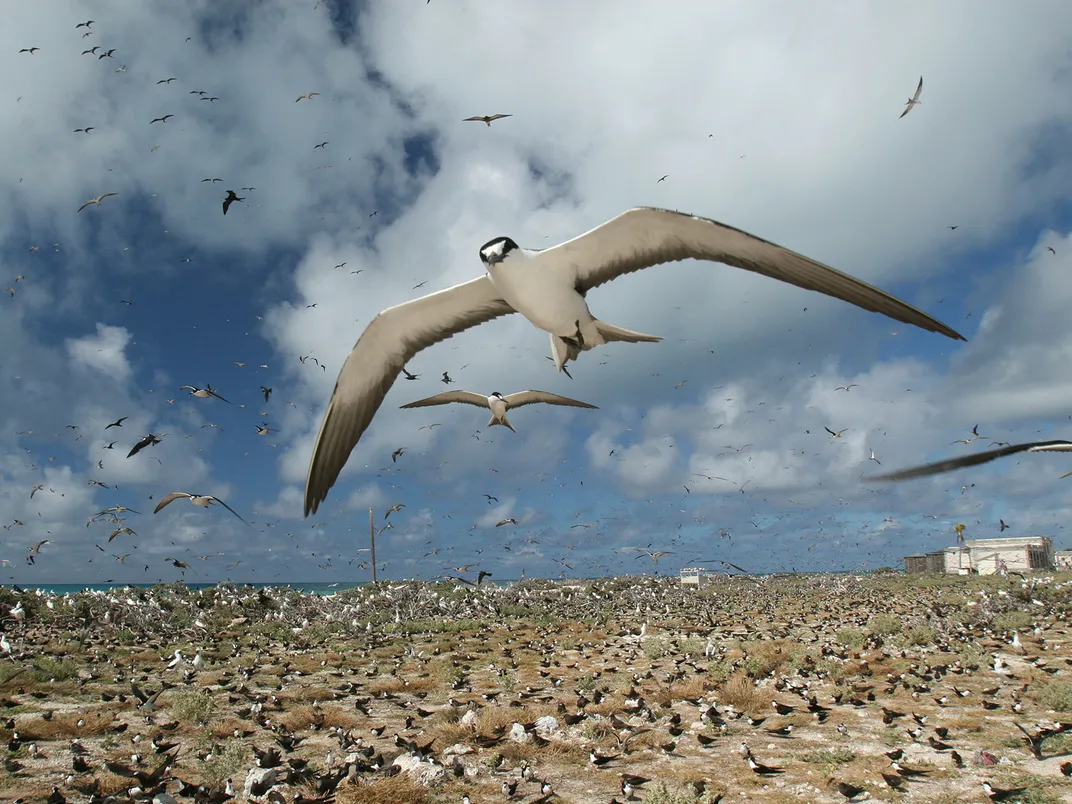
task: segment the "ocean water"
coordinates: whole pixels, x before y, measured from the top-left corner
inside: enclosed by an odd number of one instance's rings
[[[317,582],[295,582],[291,583],[226,583],[230,585],[257,589],[266,588],[289,588],[309,594],[328,595],[363,585],[367,582],[335,582],[331,583]],[[113,584],[53,584],[19,585],[23,590],[40,590],[58,595],[88,591],[99,591],[120,590],[127,587],[151,588],[160,584],[136,583],[115,583]],[[186,587],[193,590],[213,588],[221,584],[213,583],[185,583]]]

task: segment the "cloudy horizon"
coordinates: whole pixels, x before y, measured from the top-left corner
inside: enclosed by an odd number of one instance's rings
[[[954,543],[957,522],[969,537],[1047,535],[1064,548],[1072,497],[1067,456],[1030,454],[903,484],[866,483],[862,477],[1005,443],[1072,437],[1072,385],[1064,375],[1072,345],[1072,112],[1072,7],[1054,0],[1017,8],[996,2],[903,6],[743,2],[651,4],[445,0],[380,3],[195,2],[162,6],[119,0],[12,6],[0,35],[4,114],[0,119],[0,289],[0,401],[0,581],[30,584],[172,581],[326,582],[368,579],[368,506],[375,507],[381,580],[492,572],[495,579],[674,572],[697,561],[729,561],[755,572],[872,569]],[[724,222],[824,262],[893,293],[964,334],[964,344],[732,267],[696,261],[655,267],[592,290],[587,301],[597,318],[666,339],[657,344],[610,344],[584,353],[564,377],[548,362],[548,337],[519,315],[493,321],[423,351],[406,366],[419,380],[398,380],[315,517],[302,518],[304,483],[313,443],[342,362],[379,310],[480,275],[479,245],[501,234],[536,249],[576,236],[635,205],[675,209]],[[467,405],[401,411],[399,407],[450,388],[483,393],[541,389],[598,405],[598,411],[530,406],[510,414],[514,434]],[[179,500],[153,515],[160,498],[177,490],[220,497],[244,519]],[[192,398],[181,386],[212,387],[228,400]],[[115,524],[93,516],[117,505],[134,510]],[[130,459],[125,455],[147,433],[168,434]],[[922,75],[921,103],[899,118]],[[487,126],[466,116],[511,114]],[[244,199],[221,211],[228,189]]]

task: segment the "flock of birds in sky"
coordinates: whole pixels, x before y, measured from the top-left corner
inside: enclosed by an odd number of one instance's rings
[[[304,497],[304,516],[316,513],[398,377],[418,378],[405,367],[418,353],[461,332],[516,312],[550,335],[550,358],[557,370],[569,376],[567,364],[585,352],[608,343],[657,343],[662,337],[638,332],[598,319],[589,309],[588,292],[614,279],[649,267],[690,259],[721,263],[823,294],[955,340],[967,340],[946,324],[884,291],[808,257],[716,220],[664,209],[638,206],[562,244],[540,250],[522,247],[508,236],[496,236],[478,248],[483,274],[461,284],[385,309],[368,324],[340,371],[312,451]],[[595,404],[539,390],[489,394],[452,390],[402,405],[406,409],[461,403],[489,409],[489,424],[515,430],[506,413],[533,403],[596,410]],[[1072,442],[1059,440],[1002,445],[997,449],[868,478],[872,480],[904,480],[978,464],[1020,452],[1072,451]],[[247,521],[217,496],[176,490],[157,503],[154,514],[179,498],[201,508],[220,504],[243,522]],[[148,433],[130,448],[128,459],[160,443],[166,433]],[[196,399],[227,401],[215,388],[186,385],[180,387]],[[100,512],[118,527],[109,540],[129,531],[120,515],[131,510],[119,506]],[[81,53],[98,61],[115,58],[116,48],[92,46]],[[78,214],[93,206],[105,214],[104,201],[119,194],[106,191],[80,205]],[[923,77],[900,115],[901,119],[922,102]],[[229,188],[222,201],[222,214],[247,198]],[[463,122],[482,122],[489,128],[511,114],[466,117]],[[220,98],[198,88],[189,92],[200,102],[214,103]],[[94,19],[76,25],[84,39],[95,35]],[[149,125],[170,125],[174,112],[150,118]],[[294,102],[315,102],[318,91],[301,93]],[[265,422],[255,427],[259,437],[277,432]],[[20,48],[27,57],[42,58],[40,47]],[[47,539],[38,543],[25,557],[30,565]],[[83,126],[74,132],[89,136],[95,126]],[[166,77],[156,83],[169,86],[178,78]],[[14,297],[20,276],[6,290]],[[261,386],[267,404],[272,388]],[[201,181],[212,184],[223,180],[209,176]],[[845,432],[826,429],[833,439]],[[405,447],[391,454],[396,463]],[[168,558],[177,568],[188,563]],[[256,187],[242,187],[240,192],[253,193]],[[510,516],[498,525],[518,522]],[[120,427],[125,416],[108,427]],[[442,382],[453,382],[446,371]],[[5,529],[23,524],[17,519]],[[869,459],[880,464],[873,450]]]

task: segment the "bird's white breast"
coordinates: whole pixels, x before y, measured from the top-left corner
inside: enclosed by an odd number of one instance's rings
[[[592,319],[585,300],[575,289],[569,276],[564,272],[555,271],[555,266],[544,264],[538,255],[513,251],[502,261],[491,266],[488,271],[489,277],[503,298],[516,310],[538,327],[550,333],[570,336],[576,333],[576,321],[588,322]]]
[[[488,398],[488,405],[493,414],[497,417],[501,417],[505,414],[507,407],[505,400],[493,396]]]

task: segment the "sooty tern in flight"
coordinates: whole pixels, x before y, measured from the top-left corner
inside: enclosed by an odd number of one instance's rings
[[[154,514],[157,513],[174,500],[182,498],[188,499],[193,505],[206,508],[217,502],[245,523],[244,519],[221,499],[210,495],[197,495],[179,491],[171,493],[162,499],[154,509]]]
[[[489,408],[493,414],[487,426],[502,425],[516,432],[506,416],[506,410],[538,403],[594,409],[598,406],[543,391],[533,390],[519,392],[505,396],[497,391],[486,397],[480,394],[460,390],[446,392],[401,406],[402,409],[406,409],[449,404],[455,402]]]
[[[307,481],[304,509],[306,517],[317,510],[405,364],[423,349],[480,324],[517,311],[550,335],[556,368],[562,370],[583,351],[612,341],[657,342],[663,338],[635,332],[595,319],[584,298],[590,290],[620,276],[663,263],[691,259],[721,262],[846,301],[861,308],[959,340],[966,340],[950,327],[878,288],[797,253],[733,227],[709,219],[657,208],[641,207],[630,210],[580,236],[545,250],[523,249],[509,237],[496,237],[478,250],[486,275],[384,310],[367,327],[342,367],[313,450]]]
[[[921,76],[917,87],[913,96],[906,101],[907,104],[905,109],[899,117],[902,118],[909,113],[913,107],[921,102],[919,99],[923,86],[923,77]]]
[[[1052,441],[1033,442],[1011,445],[992,450],[918,466],[886,474],[863,478],[872,481],[903,480],[927,476],[951,471],[959,468],[986,463],[1002,457],[1023,452],[1072,452],[1072,442],[1063,440],[1050,440]],[[1072,475],[1070,471],[1061,477]]]

